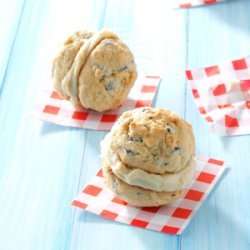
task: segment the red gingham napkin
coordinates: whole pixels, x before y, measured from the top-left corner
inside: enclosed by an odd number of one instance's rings
[[[227,62],[221,64],[194,70],[187,70],[186,75],[191,87],[194,98],[198,107],[199,111],[209,124],[211,128],[216,134],[224,136],[229,135],[237,135],[250,134],[250,56],[244,58]]]
[[[204,5],[213,4],[224,1],[226,0],[177,0],[177,7],[180,8],[190,8],[195,6]]]
[[[101,169],[92,180],[74,200],[73,199],[72,205],[112,220],[147,229],[158,231],[171,234],[181,234],[196,212],[220,178],[226,167],[223,161],[196,156],[196,174],[194,180],[185,192],[184,196],[174,203],[170,205],[150,208],[141,208],[133,207],[115,197],[110,190],[107,189],[105,185]]]
[[[132,88],[127,99],[122,105],[122,106],[116,109],[102,113],[97,112],[85,109],[75,108],[69,101],[61,99],[56,92],[50,89],[43,92],[38,103],[33,111],[31,115],[34,118],[66,126],[77,127],[96,130],[110,130],[114,123],[120,115],[125,111],[135,108],[145,106],[151,106],[153,100],[159,83],[161,78],[157,76],[147,76],[143,77],[139,76],[135,84]]]

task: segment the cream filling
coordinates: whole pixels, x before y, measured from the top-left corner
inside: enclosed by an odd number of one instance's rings
[[[112,149],[110,146],[110,140],[108,134],[104,140],[101,144],[101,157],[103,162],[112,169],[112,172],[119,178],[128,184],[141,187],[147,189],[160,192],[173,192],[179,190],[185,189],[192,180],[194,176],[195,164],[192,157],[185,167],[178,172],[174,173],[168,173],[160,175],[158,174],[153,174],[141,169],[130,168],[123,164],[116,153]]]
[[[97,32],[89,39],[85,41],[83,45],[78,52],[74,60],[72,67],[62,81],[61,86],[64,93],[70,97],[70,101],[76,105],[79,103],[78,98],[78,81],[79,75],[86,62],[88,57],[94,49],[103,39],[110,38],[118,38],[117,35],[111,32],[106,30],[101,30],[103,31]]]

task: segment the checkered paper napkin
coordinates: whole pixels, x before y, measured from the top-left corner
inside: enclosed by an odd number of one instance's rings
[[[226,0],[177,0],[177,2],[176,4],[176,0],[174,0],[175,2],[175,7],[178,8],[189,8],[201,5],[206,5],[213,4],[224,1]]]
[[[193,96],[198,107],[200,113],[205,119],[216,134],[223,136],[237,135],[250,134],[250,56],[237,60],[229,61],[221,64],[194,70],[186,70],[186,76],[191,87]]]
[[[158,87],[160,81],[160,77],[156,76],[144,76],[146,77],[139,76],[131,90],[128,97],[122,105],[122,106],[116,109],[107,112],[101,113],[85,109],[79,108],[75,108],[70,102],[59,97],[57,93],[50,89],[44,90],[41,95],[37,104],[31,114],[31,117],[44,121],[58,124],[66,126],[77,127],[96,130],[110,130],[114,123],[121,114],[125,111],[139,107],[146,106],[151,106],[153,100]]]
[[[114,221],[122,222],[129,225],[162,232],[169,234],[181,234],[191,220],[195,213],[208,196],[208,195],[220,178],[226,167],[223,161],[196,156],[196,172],[194,180],[185,192],[184,196],[174,203],[170,205],[148,208],[141,208],[133,207],[122,201],[114,196],[111,191],[106,188],[101,169],[97,174],[76,198],[73,200],[72,205]]]

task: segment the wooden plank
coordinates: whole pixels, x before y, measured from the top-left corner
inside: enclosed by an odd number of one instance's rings
[[[1,98],[0,122],[1,126],[0,135],[0,164],[1,168],[0,181],[0,205],[1,209],[0,226],[1,233],[0,238],[0,249],[65,249],[69,248],[73,210],[70,203],[77,191],[85,142],[85,131],[80,129],[72,129],[44,123],[30,119],[29,114],[35,103],[39,90],[50,79],[52,47],[56,47],[57,38],[64,30],[63,22],[58,23],[57,16],[62,14],[61,18],[70,19],[74,14],[68,7],[71,3],[56,1],[37,1],[27,0],[9,63]],[[90,0],[86,11],[93,10]],[[78,19],[85,23],[87,18],[80,18],[80,9]],[[86,13],[82,10],[81,15],[88,17],[91,13]],[[62,7],[61,12],[58,6]]]
[[[186,13],[173,11],[160,1],[156,1],[156,3],[141,1],[132,1],[126,1],[125,5],[123,1],[108,1],[103,18],[100,22],[99,29],[106,28],[115,31],[126,43],[134,53],[139,73],[149,75],[160,75],[162,79],[155,106],[160,107],[168,108],[184,117],[185,91],[185,77],[183,73],[186,60],[185,55],[186,49],[184,41],[186,40],[185,27]],[[136,228],[107,220],[77,209],[74,219],[71,244],[71,249],[135,249],[179,249],[180,245],[180,237],[167,235],[147,230]],[[85,157],[84,155],[80,181],[80,191],[97,171],[100,166],[100,159],[98,158],[100,142],[104,136],[104,133],[96,133],[88,130],[87,135]]]
[[[14,44],[16,32],[18,28],[23,9],[25,2],[24,0],[9,0],[11,1],[5,0],[1,0],[0,3],[0,14],[1,18],[0,33],[0,38],[1,36],[0,43],[1,50],[0,57],[0,94],[4,77],[8,64],[8,60],[11,54],[12,49]]]
[[[227,161],[232,168],[229,173],[209,199],[201,208],[182,237],[181,246],[182,250],[191,249],[249,249],[250,243],[250,227],[249,223],[250,213],[250,205],[248,201],[249,193],[249,181],[250,173],[248,164],[250,159],[249,152],[249,143],[250,135],[220,138],[209,131],[206,123],[198,113],[189,89],[187,91],[187,118],[192,122],[196,136],[197,152],[202,155],[206,155]],[[249,14],[250,5],[249,1],[232,1],[202,8],[190,9],[188,49],[188,68],[194,68],[216,64],[225,60],[229,60],[248,55],[250,47],[249,38]]]

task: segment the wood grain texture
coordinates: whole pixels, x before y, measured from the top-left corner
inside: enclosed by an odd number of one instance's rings
[[[0,26],[1,43],[0,48],[4,53],[0,55],[0,77],[3,81],[0,103],[0,228],[0,249],[104,249],[216,249],[250,249],[250,205],[248,201],[250,189],[249,153],[250,135],[221,138],[209,132],[207,125],[198,112],[185,79],[184,69],[199,67],[247,55],[250,49],[249,35],[250,29],[250,2],[246,0],[237,0],[214,5],[186,10],[172,11],[166,1],[118,0],[80,0],[64,1],[58,0],[16,1],[0,0],[0,18],[4,17],[7,26]],[[195,131],[198,154],[226,160],[232,168],[230,172],[200,209],[182,236],[172,236],[116,223],[72,207],[69,203],[83,188],[100,167],[99,152],[99,143],[107,133],[63,127],[30,119],[29,115],[40,89],[50,82],[51,60],[60,42],[69,34],[78,29],[86,28],[94,30],[106,27],[114,31],[127,43],[134,53],[140,73],[160,75],[162,80],[154,106],[170,109],[192,123]]]
[[[24,0],[1,0],[0,3],[0,15],[1,19],[0,32],[0,39],[1,37],[0,44],[1,51],[0,56],[0,94],[1,92],[2,86],[4,79],[5,73],[7,69],[9,60],[10,59],[18,27],[20,23],[22,15],[25,2]]]
[[[60,30],[64,28],[59,25],[53,26],[55,2],[44,1],[26,1],[21,22],[17,34],[5,79],[4,87],[2,92],[0,118],[1,129],[0,133],[1,145],[0,164],[1,168],[0,181],[0,201],[1,213],[0,222],[1,228],[0,249],[69,249],[73,214],[73,210],[69,203],[77,192],[78,182],[81,169],[82,157],[84,150],[86,130],[66,128],[31,120],[29,116],[30,111],[34,105],[39,89],[50,76],[51,66],[46,46],[51,42],[50,35],[52,31],[49,27]]]
[[[197,150],[199,154],[206,155],[220,159],[224,159],[230,165],[232,169],[215,192],[211,195],[209,200],[201,208],[182,237],[182,249],[249,249],[250,245],[250,205],[248,201],[249,193],[249,178],[250,172],[248,168],[250,157],[246,150],[250,145],[250,135],[220,138],[209,131],[206,123],[195,108],[195,105],[189,89],[188,90],[186,106],[187,110],[187,118],[192,122],[196,136]],[[250,18],[249,14],[250,6],[250,1],[230,1],[230,2],[214,5],[209,8],[197,8],[189,11],[188,63],[186,67],[191,68],[213,65],[226,60],[236,59],[249,54],[250,48]],[[238,18],[232,18],[237,12]]]

